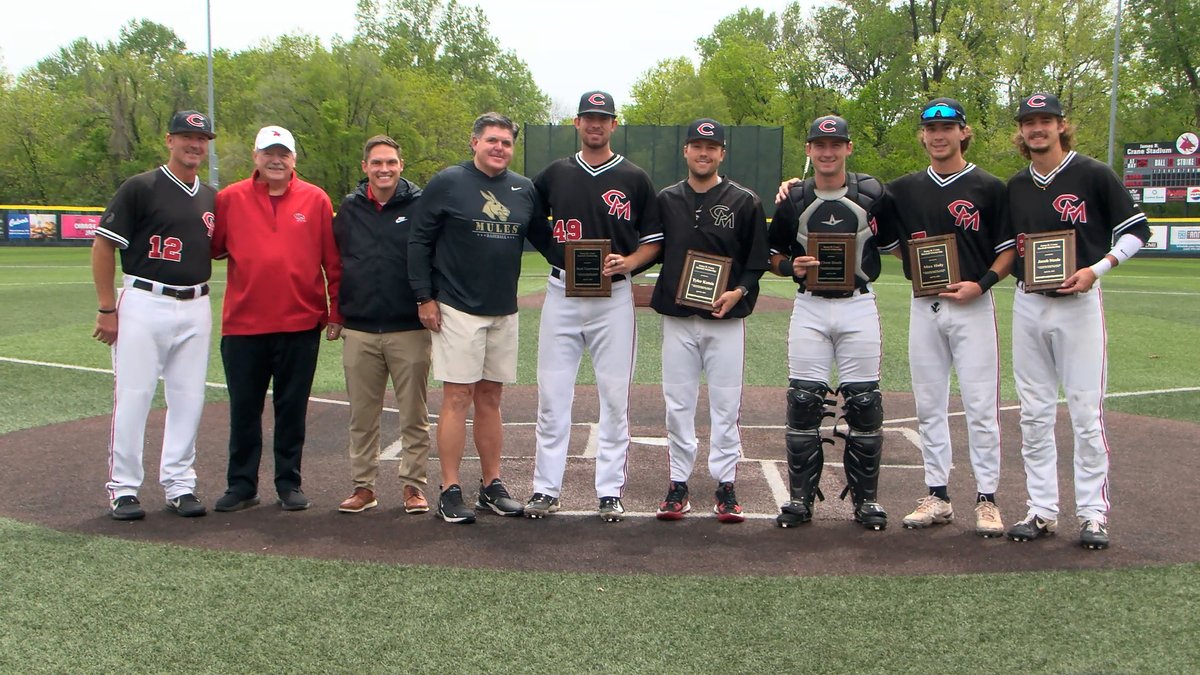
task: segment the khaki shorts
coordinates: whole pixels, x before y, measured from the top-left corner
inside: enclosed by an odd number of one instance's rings
[[[501,316],[479,316],[460,311],[444,303],[438,302],[441,315],[441,331],[432,333],[433,377],[439,381],[460,384],[471,384],[484,380],[502,383],[516,382],[518,334],[518,313]]]

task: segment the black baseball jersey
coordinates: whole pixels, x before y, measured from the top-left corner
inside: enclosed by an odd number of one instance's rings
[[[124,273],[173,286],[194,286],[208,281],[211,276],[210,242],[215,221],[215,190],[196,178],[191,185],[184,184],[163,165],[156,169],[128,178],[118,189],[103,215],[95,233],[113,242],[120,250],[121,266]]]
[[[1008,202],[1018,249],[1015,272],[1018,279],[1024,279],[1024,234],[1070,229],[1076,232],[1076,269],[1095,264],[1108,253],[1116,239],[1125,234],[1131,234],[1146,242],[1151,235],[1146,217],[1133,202],[1126,190],[1109,167],[1091,158],[1071,151],[1053,171],[1044,176],[1036,172],[1031,165],[1018,172],[1008,183]]]
[[[758,196],[753,191],[725,178],[720,183],[704,193],[698,193],[684,180],[663,190],[658,198],[663,234],[662,267],[652,295],[651,307],[661,314],[673,316],[699,316],[712,319],[712,312],[679,305],[675,301],[686,255],[689,249],[733,258],[726,291],[743,285],[749,292],[722,318],[741,318],[752,313],[759,291],[759,279],[769,267],[765,214]]]
[[[1016,245],[1007,211],[1005,185],[1001,180],[969,162],[962,171],[944,177],[934,172],[932,167],[897,178],[887,185],[877,238],[881,250],[889,252],[901,246],[905,276],[911,279],[910,260],[906,244],[907,240],[953,234],[956,238],[960,277],[966,281],[978,281],[991,267],[999,253]]]
[[[857,246],[856,285],[859,289],[878,278],[881,268],[879,253],[876,241],[877,213],[882,207],[883,186],[874,178],[866,174],[847,173],[847,185],[832,191],[818,191],[814,179],[810,178],[791,188],[788,198],[778,205],[768,232],[768,241],[771,255],[780,254],[793,258],[806,255],[808,232],[855,234]],[[793,277],[802,287],[804,278]]]
[[[612,252],[624,255],[632,254],[641,244],[661,242],[663,235],[654,186],[647,173],[621,155],[615,154],[604,164],[594,167],[583,161],[581,152],[572,156],[554,161],[533,179],[545,210],[551,217],[554,241],[549,258],[551,264],[561,269],[565,266],[565,242],[583,239],[611,239]]]

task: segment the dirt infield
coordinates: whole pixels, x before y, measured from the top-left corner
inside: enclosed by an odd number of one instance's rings
[[[196,547],[319,558],[504,569],[623,573],[818,575],[963,573],[1153,565],[1200,560],[1200,540],[1186,520],[1169,516],[1197,512],[1200,471],[1192,457],[1200,429],[1197,425],[1118,414],[1107,414],[1114,457],[1111,480],[1113,549],[1103,552],[1086,552],[1077,545],[1070,472],[1070,430],[1062,409],[1058,427],[1063,526],[1057,538],[1023,544],[980,538],[971,533],[973,482],[967,461],[963,417],[951,417],[957,462],[950,489],[959,513],[955,523],[923,531],[904,530],[899,520],[924,492],[911,395],[887,393],[885,464],[881,479],[882,502],[893,518],[885,532],[868,532],[851,523],[849,505],[836,499],[843,485],[839,449],[827,453],[822,488],[828,499],[818,503],[815,522],[799,529],[779,530],[772,521],[787,476],[782,460],[783,393],[778,388],[746,388],[743,415],[745,454],[738,471],[738,494],[751,519],[740,525],[721,525],[710,512],[713,483],[701,459],[691,480],[694,511],[682,522],[660,523],[651,516],[668,483],[662,399],[659,387],[637,386],[631,407],[634,438],[624,502],[631,515],[624,523],[604,524],[594,514],[596,501],[587,447],[598,407],[594,387],[579,387],[562,513],[540,522],[481,514],[476,525],[446,525],[431,515],[408,516],[401,509],[393,446],[384,452],[378,509],[355,515],[337,513],[335,505],[351,491],[344,448],[349,409],[337,403],[312,402],[304,462],[304,488],[315,504],[309,511],[286,514],[273,505],[270,459],[264,461],[261,507],[186,521],[162,511],[163,495],[156,478],[163,411],[154,411],[147,439],[147,480],[140,496],[149,514],[143,522],[119,523],[107,518],[103,489],[109,419],[101,417],[21,431],[0,437],[0,515],[61,530]],[[505,477],[517,498],[527,497],[531,489],[537,389],[513,386],[505,391]],[[213,404],[206,409],[198,452],[199,491],[208,505],[223,491],[228,406]],[[1016,410],[1003,412],[1004,453],[998,501],[1007,523],[1024,515],[1024,490]],[[387,415],[384,428],[385,445],[397,441],[393,415]],[[466,459],[463,480],[478,480],[478,462]],[[706,426],[700,426],[701,458],[706,452]],[[437,462],[432,461],[430,483],[437,485]],[[431,410],[440,406],[440,391],[433,391]]]

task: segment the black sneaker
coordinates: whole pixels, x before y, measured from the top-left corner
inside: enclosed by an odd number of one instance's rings
[[[812,510],[807,504],[802,501],[789,501],[780,506],[781,513],[776,517],[776,523],[779,527],[784,528],[794,527],[802,524],[809,523],[812,519]]]
[[[437,513],[445,522],[452,523],[470,524],[475,522],[475,516],[474,511],[466,507],[462,497],[462,490],[459,484],[452,484],[440,494]]]
[[[719,521],[725,523],[739,523],[744,522],[745,516],[736,496],[733,482],[723,482],[718,485],[715,495],[714,513],[716,513]]]
[[[191,493],[187,493],[176,498],[167,500],[166,505],[166,510],[182,517],[200,517],[206,515],[207,509],[195,495]]]
[[[1099,550],[1108,549],[1110,542],[1107,530],[1106,523],[1094,519],[1092,520],[1086,520],[1081,524],[1080,541],[1081,545],[1086,548],[1092,550]]]
[[[1007,535],[1011,540],[1019,542],[1029,541],[1054,534],[1058,523],[1054,520],[1048,520],[1031,513],[1023,520],[1015,524],[1008,530]]]
[[[126,521],[139,520],[145,518],[145,513],[141,506],[137,497],[132,495],[126,495],[117,498],[111,502],[110,509],[110,515],[112,519],[120,521]]]
[[[689,489],[686,482],[676,481],[671,481],[668,492],[662,503],[657,507],[656,518],[660,520],[681,520],[691,509],[689,498]]]
[[[558,511],[560,507],[560,499],[543,493],[535,492],[527,502],[524,508],[524,517],[535,519],[540,519],[550,514]]]
[[[609,496],[600,498],[598,510],[600,518],[606,522],[619,522],[623,520],[625,512],[621,499],[619,497]]]
[[[878,502],[862,502],[854,509],[854,520],[867,529],[875,531],[880,531],[886,529],[887,523],[887,513]]]
[[[520,502],[512,498],[501,480],[497,478],[485,487],[481,481],[475,509],[480,510],[489,509],[500,515],[513,517],[522,515],[523,507]]]
[[[214,503],[213,511],[222,512],[231,512],[240,510],[254,506],[261,502],[257,494],[248,497],[244,497],[232,492],[227,492]]]
[[[285,491],[279,494],[277,502],[283,511],[293,511],[306,510],[311,506],[311,502],[303,493],[300,489]]]

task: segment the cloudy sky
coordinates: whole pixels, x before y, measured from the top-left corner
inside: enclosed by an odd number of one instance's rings
[[[745,1],[711,0],[608,0],[602,3],[577,3],[564,0],[460,0],[481,7],[491,21],[492,31],[504,48],[513,49],[528,64],[538,85],[564,110],[572,111],[582,91],[593,88],[608,89],[622,105],[637,78],[661,59],[695,54],[695,39],[706,34],[718,20],[744,6],[761,7],[768,11],[781,12],[788,0]],[[206,0],[54,0],[49,11],[37,1],[7,0],[0,26],[0,56],[8,73],[19,73],[80,36],[100,43],[116,39],[122,25],[132,19],[148,19],[170,27],[196,52],[206,51]],[[302,1],[285,3],[256,0],[211,0],[213,47],[238,50],[284,34],[302,32],[328,38],[353,35],[355,0]],[[807,7],[814,0],[801,0]]]

